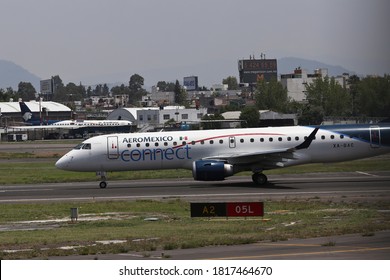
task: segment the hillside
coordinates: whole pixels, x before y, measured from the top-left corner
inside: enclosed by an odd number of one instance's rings
[[[5,60],[0,60],[0,88],[4,88],[11,87],[15,90],[17,90],[19,82],[23,81],[24,82],[30,82],[35,87],[36,91],[39,91],[40,78],[30,72],[22,67],[12,62]]]

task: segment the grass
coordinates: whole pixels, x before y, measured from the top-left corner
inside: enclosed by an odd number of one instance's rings
[[[193,248],[206,246],[244,244],[262,241],[271,241],[286,240],[290,238],[305,238],[323,236],[330,236],[351,233],[371,233],[376,231],[390,229],[390,213],[377,210],[390,209],[390,202],[370,203],[338,203],[313,201],[309,199],[304,201],[265,201],[265,220],[257,219],[234,219],[216,218],[212,219],[190,218],[190,210],[189,203],[182,200],[162,201],[110,202],[56,203],[42,205],[36,204],[1,205],[2,211],[0,225],[16,226],[21,221],[65,219],[59,222],[50,222],[51,227],[27,231],[20,230],[4,231],[0,232],[0,259],[39,258],[46,258],[50,256],[79,254],[84,255],[111,253],[141,252],[147,257],[151,251]],[[99,215],[110,219],[70,222],[70,211],[71,207],[78,207],[80,215],[89,216]],[[101,240],[123,240],[123,243],[105,245],[95,242]],[[4,251],[9,249],[26,250],[12,253]],[[149,217],[157,217],[158,221],[144,221]],[[58,249],[64,246],[74,246],[71,250]],[[336,244],[320,244],[324,246],[336,246]]]

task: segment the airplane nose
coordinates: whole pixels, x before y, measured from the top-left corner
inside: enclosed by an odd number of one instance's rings
[[[61,169],[66,170],[69,164],[70,160],[68,155],[65,155],[59,159],[55,164],[55,166],[59,169]]]

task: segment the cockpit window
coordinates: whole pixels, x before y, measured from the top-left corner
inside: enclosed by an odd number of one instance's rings
[[[91,144],[89,143],[85,143],[82,148],[82,149],[87,150],[91,150]]]
[[[72,149],[79,150],[81,149],[86,150],[91,150],[91,144],[89,143],[83,143],[79,144]]]
[[[79,144],[72,149],[78,150],[81,149],[84,144],[85,143],[80,143],[82,144]]]

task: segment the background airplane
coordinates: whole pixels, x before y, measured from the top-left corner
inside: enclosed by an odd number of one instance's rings
[[[27,105],[23,102],[19,102],[21,113],[26,125],[22,126],[12,126],[9,128],[23,130],[46,129],[75,129],[93,127],[108,127],[129,126],[133,125],[131,121],[123,120],[66,120],[62,121],[56,120],[42,120],[34,115]]]
[[[381,123],[376,125],[303,126],[255,128],[245,129],[211,130],[119,134],[104,135],[93,137],[78,145],[56,162],[56,167],[63,170],[80,171],[95,171],[101,175],[100,188],[106,188],[106,171],[113,171],[175,169],[183,168],[192,170],[194,180],[209,181],[223,180],[227,177],[242,171],[253,171],[252,179],[255,184],[262,185],[267,184],[267,178],[262,172],[266,170],[303,164],[337,162],[357,159],[374,156],[390,152],[390,123]]]

